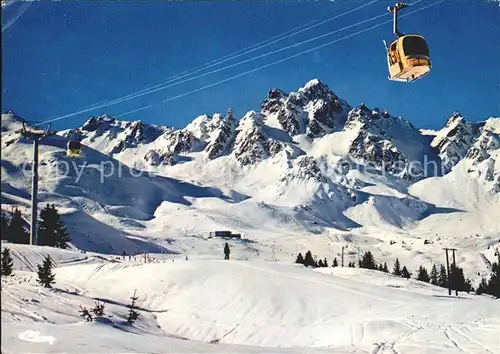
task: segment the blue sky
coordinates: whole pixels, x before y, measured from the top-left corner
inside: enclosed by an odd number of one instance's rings
[[[205,1],[201,2],[131,1],[36,1],[14,22],[3,30],[2,69],[2,111],[11,108],[26,119],[42,121],[72,113],[96,103],[117,98],[161,82],[176,74],[202,66],[206,63],[317,19],[327,19],[366,3],[370,0],[308,1]],[[418,32],[426,38],[430,47],[433,70],[428,76],[412,84],[387,81],[387,65],[382,39],[393,40],[391,23],[306,54],[192,94],[164,103],[165,99],[214,83],[390,19],[386,7],[395,1],[380,1],[360,10],[239,58],[209,69],[215,69],[344,27],[386,12],[386,17],[288,50],[122,103],[80,114],[54,122],[54,128],[63,129],[79,126],[91,115],[104,113],[116,115],[149,105],[153,107],[122,117],[127,120],[143,120],[150,123],[181,127],[202,113],[226,112],[230,106],[238,118],[251,109],[258,110],[269,89],[276,86],[286,91],[294,91],[311,79],[318,78],[352,105],[361,104],[388,109],[392,114],[403,116],[420,128],[440,128],[455,109],[459,111],[468,119],[476,121],[500,114],[500,46],[499,5],[485,0],[449,0],[401,20],[400,27],[403,32]],[[15,3],[1,12],[3,25],[16,18],[23,11]],[[403,11],[408,12],[437,1],[424,0],[418,4]]]

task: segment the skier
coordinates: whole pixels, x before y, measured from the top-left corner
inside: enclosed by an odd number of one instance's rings
[[[226,241],[224,249],[225,259],[225,260],[229,260],[229,257],[230,251],[228,243]]]

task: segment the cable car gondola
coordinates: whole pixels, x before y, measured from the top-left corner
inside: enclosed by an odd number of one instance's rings
[[[386,9],[394,15],[394,23],[393,32],[398,38],[388,46],[384,43],[386,47],[389,72],[389,80],[404,82],[411,82],[420,79],[429,73],[431,69],[431,63],[430,59],[429,48],[425,40],[421,35],[415,34],[404,34],[398,31],[398,11],[409,5],[402,3],[396,3],[395,6],[391,6]]]
[[[82,143],[76,140],[70,140],[67,144],[67,156],[70,157],[79,157],[81,156],[82,148]]]

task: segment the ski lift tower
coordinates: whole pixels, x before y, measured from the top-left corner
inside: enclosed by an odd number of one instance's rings
[[[32,178],[32,191],[31,210],[32,214],[31,216],[30,239],[30,245],[38,245],[37,232],[38,191],[38,149],[39,141],[45,138],[50,134],[51,123],[45,131],[41,130],[36,130],[26,129],[26,126],[24,122],[22,122],[23,128],[16,132],[21,133],[22,136],[33,140],[33,167]]]

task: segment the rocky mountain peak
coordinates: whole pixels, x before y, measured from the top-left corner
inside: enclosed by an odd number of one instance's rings
[[[458,162],[466,156],[467,152],[475,140],[479,125],[468,122],[459,112],[454,112],[448,120],[443,128],[438,133],[432,141],[431,146],[435,148],[438,152],[443,165],[443,169],[444,173],[448,173]]]
[[[305,100],[301,103],[318,100],[331,101],[337,100],[340,98],[333,93],[329,87],[318,79],[313,79],[306,83],[304,87],[298,89],[298,90],[294,95],[297,100]]]
[[[481,162],[490,156],[490,154],[493,150],[500,149],[500,134],[494,132],[486,129],[482,129],[481,132],[467,153],[466,158],[474,160],[476,164],[477,163]]]
[[[262,111],[268,113],[274,113],[278,111],[284,103],[288,97],[286,93],[281,90],[277,88],[272,88],[268,93],[268,95],[266,99],[262,102],[261,107]]]
[[[452,113],[452,114],[448,119],[445,124],[445,127],[448,127],[452,125],[460,123],[465,121],[464,117],[457,111],[456,111]]]
[[[301,156],[297,158],[295,166],[293,168],[286,172],[285,176],[282,177],[281,181],[293,179],[298,179],[306,181],[311,180],[322,183],[327,183],[327,178],[323,174],[316,161],[313,156]]]
[[[117,119],[113,117],[105,114],[97,117],[93,116],[92,116],[84,123],[80,129],[89,132],[96,131],[99,129],[104,130],[108,129],[110,125],[114,123]]]
[[[329,89],[327,85],[316,79],[310,81],[303,87],[289,94],[285,94],[282,90],[276,89],[270,90],[268,96],[261,106],[261,112],[268,116],[275,117],[281,128],[291,136],[302,134],[306,134],[311,139],[323,136],[335,130],[340,130],[345,122],[347,114],[350,108],[346,102],[342,100]]]
[[[235,137],[236,123],[232,114],[230,110],[226,116],[219,115],[221,114],[214,115],[214,127],[211,134],[207,145],[204,150],[206,153],[208,158],[212,160],[226,153],[234,142]]]
[[[285,144],[269,136],[263,129],[264,114],[253,111],[249,111],[240,121],[236,130],[237,133],[234,146],[233,153],[236,159],[243,165],[253,164],[269,157],[275,156],[278,153],[283,150]]]

